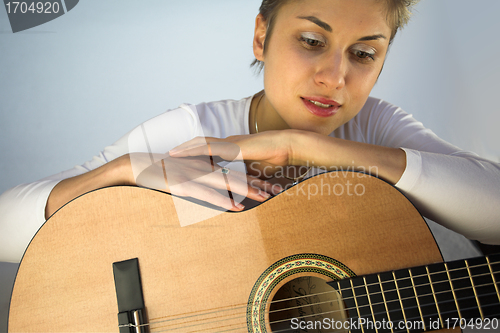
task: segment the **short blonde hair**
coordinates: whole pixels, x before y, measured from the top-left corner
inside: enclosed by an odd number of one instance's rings
[[[421,0],[375,0],[378,1],[385,1],[387,4],[387,20],[392,29],[390,44],[391,44],[398,31],[408,23],[411,17],[413,7]],[[267,48],[270,37],[274,29],[277,15],[281,7],[292,1],[298,1],[296,0],[263,0],[259,10],[259,12],[267,23],[267,29],[266,38],[264,42],[264,53]],[[257,66],[259,70],[262,70],[264,63],[256,59],[252,62],[251,66]]]
[[[412,15],[412,8],[421,0],[377,0],[380,1],[386,1],[387,7],[387,19],[390,27],[392,25],[392,32],[390,40],[391,43],[399,30],[407,25]]]

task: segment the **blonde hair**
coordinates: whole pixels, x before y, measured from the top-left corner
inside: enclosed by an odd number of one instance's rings
[[[390,26],[392,26],[392,32],[390,40],[391,43],[399,30],[407,25],[412,15],[412,8],[421,0],[377,0],[380,1],[386,1],[387,5],[387,20]]]
[[[392,29],[390,40],[390,44],[391,44],[398,31],[408,23],[411,17],[413,7],[421,0],[375,0],[378,1],[385,1],[387,4],[387,20]],[[270,37],[274,29],[277,15],[281,7],[292,1],[298,1],[296,0],[263,0],[259,10],[259,12],[267,23],[267,29],[266,38],[264,42],[264,53],[267,48]],[[264,63],[256,59],[252,62],[251,66],[257,66],[259,70],[262,70]]]

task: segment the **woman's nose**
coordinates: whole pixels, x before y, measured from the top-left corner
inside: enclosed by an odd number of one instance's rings
[[[333,89],[340,90],[344,87],[346,82],[347,68],[347,60],[341,52],[338,52],[333,55],[330,55],[321,60],[321,61],[318,65],[315,77],[316,84],[325,86],[329,89]]]

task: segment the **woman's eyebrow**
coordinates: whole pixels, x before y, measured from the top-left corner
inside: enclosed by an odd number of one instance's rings
[[[363,37],[357,40],[360,41],[364,41],[377,40],[382,38],[383,39],[387,39],[387,37],[381,34],[377,34],[379,35],[375,35]]]
[[[299,16],[298,19],[303,19],[308,20],[322,28],[329,32],[332,32],[333,30],[330,25],[322,21],[316,17],[314,16],[307,16],[305,17]]]
[[[300,19],[304,19],[309,21],[317,25],[325,30],[329,32],[333,32],[333,30],[331,26],[325,22],[314,16],[299,16],[296,18]],[[382,39],[387,39],[387,37],[381,34],[377,34],[379,35],[366,36],[359,39],[357,40],[360,41],[366,41]]]

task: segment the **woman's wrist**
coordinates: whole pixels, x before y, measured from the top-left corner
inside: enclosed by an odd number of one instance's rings
[[[126,154],[109,163],[104,166],[108,168],[106,172],[112,184],[109,185],[124,185],[135,186],[136,183],[132,168],[132,164],[130,154]]]
[[[292,129],[288,130],[282,132],[285,133],[288,144],[289,150],[289,165],[306,166],[314,166],[314,161],[317,150],[315,149],[315,145],[318,139],[317,137],[319,134],[311,132],[299,130]]]

